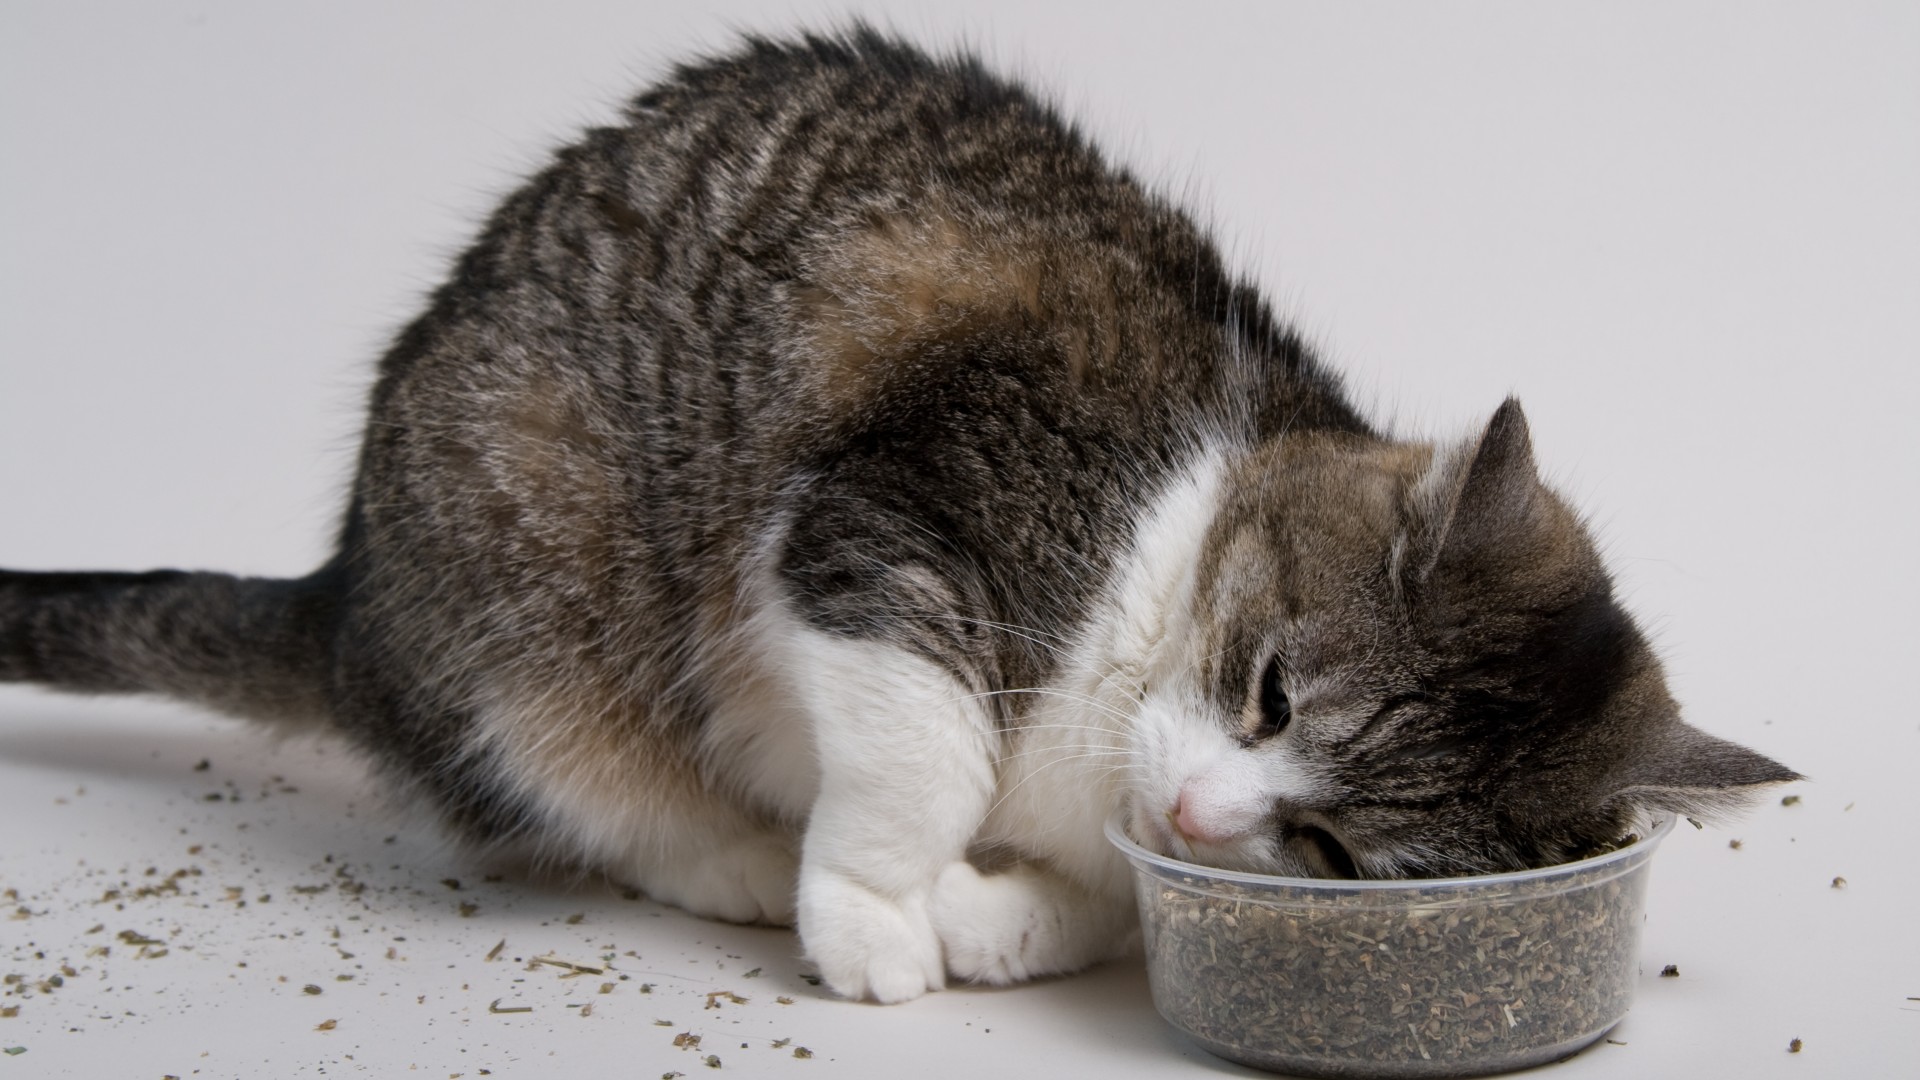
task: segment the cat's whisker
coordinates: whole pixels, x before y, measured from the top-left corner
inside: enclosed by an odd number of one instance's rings
[[[1014,695],[1028,695],[1054,697],[1092,708],[1122,722],[1122,728],[1130,727],[1132,719],[1126,712],[1090,696],[1055,688],[1039,687],[1023,687],[979,692],[964,696],[966,700],[993,698]]]
[[[1044,650],[1054,659],[1061,659],[1069,650],[1070,640],[1066,635],[1052,634],[1029,627],[948,613],[927,614],[882,613],[874,617],[895,621],[913,622],[922,620],[970,625],[1000,632],[1028,642]]]
[[[1041,764],[1004,792],[990,805],[986,816],[990,817],[1015,794],[1028,783],[1051,768],[1081,760],[1082,755],[1072,755]],[[1128,770],[1136,770],[1140,768],[1137,764],[1131,763],[1121,764],[1102,764],[1096,767],[1095,771],[1108,775],[1124,773]]]
[[[1132,756],[1131,752],[1121,748],[1107,747],[1094,744],[1061,744],[1035,747],[1002,756],[998,759],[1002,764],[1015,760],[1049,754],[1063,755],[1070,750],[1078,756],[1089,757],[1109,756],[1127,758]]]

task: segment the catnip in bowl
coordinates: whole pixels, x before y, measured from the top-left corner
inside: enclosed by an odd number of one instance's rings
[[[1634,987],[1648,860],[1673,823],[1664,819],[1628,844],[1592,858],[1538,870],[1464,878],[1380,881],[1345,881],[1276,877],[1211,869],[1154,854],[1131,841],[1118,818],[1107,825],[1107,836],[1133,864],[1154,1002],[1164,1017],[1216,1055],[1264,1069],[1317,1077],[1465,1077],[1521,1069],[1563,1058],[1604,1036],[1627,1012]]]

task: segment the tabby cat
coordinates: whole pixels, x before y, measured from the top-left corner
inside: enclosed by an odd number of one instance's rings
[[[838,993],[895,1003],[958,980],[1004,983],[1088,966],[1128,939],[1129,883],[1101,828],[1115,814],[1149,847],[1208,865],[1301,875],[1383,877],[1467,874],[1553,864],[1617,837],[1642,814],[1723,810],[1792,771],[1686,725],[1575,513],[1538,479],[1520,406],[1509,400],[1470,438],[1434,446],[1377,431],[1188,216],[1114,166],[1034,96],[964,57],[934,58],[861,27],[838,35],[750,41],[729,56],[682,67],[515,192],[383,359],[336,556],[302,580],[242,579],[214,573],[0,573],[0,678],[84,692],[159,692],[251,718],[333,729],[364,748],[471,842],[604,870],[686,910],[725,920],[797,925],[806,952]]]

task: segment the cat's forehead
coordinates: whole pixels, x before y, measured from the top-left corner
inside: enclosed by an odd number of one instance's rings
[[[1336,435],[1303,435],[1274,439],[1236,460],[1227,474],[1224,492],[1200,565],[1201,593],[1215,600],[1223,610],[1262,604],[1303,613],[1322,609],[1354,594],[1355,586],[1383,569],[1395,536],[1406,528],[1407,495],[1430,456],[1424,447],[1378,447]]]

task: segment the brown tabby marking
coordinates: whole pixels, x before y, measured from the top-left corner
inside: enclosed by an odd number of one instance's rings
[[[800,318],[810,326],[824,398],[838,411],[868,399],[895,373],[931,347],[963,340],[994,324],[1029,322],[1043,326],[1061,344],[1070,384],[1079,385],[1096,369],[1111,373],[1120,361],[1122,317],[1111,283],[1127,276],[1114,257],[1077,249],[1072,259],[1059,256],[1045,237],[1017,235],[1007,227],[964,222],[956,213],[938,211],[876,215],[871,225],[830,249],[809,285],[796,289]]]

